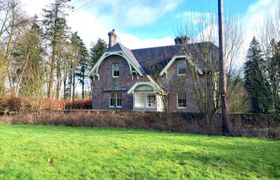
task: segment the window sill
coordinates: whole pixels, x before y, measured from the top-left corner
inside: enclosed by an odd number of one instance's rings
[[[177,109],[187,109],[187,107],[177,107]]]
[[[119,109],[123,107],[121,106],[116,106],[118,107],[113,106],[109,106],[110,109]]]

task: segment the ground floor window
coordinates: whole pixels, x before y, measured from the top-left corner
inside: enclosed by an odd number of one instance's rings
[[[142,92],[135,92],[134,95],[134,104],[135,108],[155,108],[156,106],[156,95],[154,93]]]
[[[147,104],[149,108],[155,108],[156,106],[156,98],[155,94],[147,94],[147,101],[148,99]]]
[[[180,108],[186,108],[186,93],[178,93],[177,96],[177,107]]]
[[[122,93],[114,93],[114,92],[110,94],[110,99],[109,106],[112,108],[121,108],[122,106]]]

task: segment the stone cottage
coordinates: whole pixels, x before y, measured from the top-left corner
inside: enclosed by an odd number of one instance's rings
[[[193,75],[190,68],[194,68],[202,82],[207,76],[207,72],[202,54],[203,47],[210,47],[210,55],[213,62],[217,60],[218,47],[209,42],[192,43],[188,43],[188,38],[185,36],[175,38],[175,45],[137,49],[129,49],[116,41],[117,36],[114,30],[108,33],[109,39],[109,45],[108,49],[102,56],[91,70],[89,74],[92,80],[92,109],[114,109],[127,110],[150,111],[162,111],[166,110],[171,112],[182,111],[196,112],[199,111],[196,101],[194,87]]]

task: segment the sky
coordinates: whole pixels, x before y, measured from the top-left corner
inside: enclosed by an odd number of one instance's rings
[[[117,41],[120,42],[127,47],[132,49],[156,46],[170,45],[174,44],[174,39],[178,34],[178,27],[185,21],[190,21],[194,24],[197,24],[195,17],[204,17],[205,19],[209,16],[217,14],[217,0],[72,0],[71,5],[75,8],[69,14],[68,23],[73,31],[77,31],[84,41],[88,48],[92,42],[96,42],[99,37],[108,42],[108,32],[114,28],[118,37]],[[253,36],[256,35],[257,28],[261,25],[264,20],[266,15],[272,12],[280,5],[279,0],[224,0],[224,9],[226,17],[231,17],[238,18],[244,29],[244,48],[248,46]],[[42,15],[42,9],[53,0],[21,0],[23,9],[31,16],[35,14]],[[201,32],[193,32],[190,36],[196,36]]]

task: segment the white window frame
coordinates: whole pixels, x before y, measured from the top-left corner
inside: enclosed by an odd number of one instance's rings
[[[143,110],[148,109],[153,109],[157,108],[157,95],[155,93],[151,92],[137,92],[135,93],[133,99],[134,97],[134,108],[137,109],[145,109]],[[138,94],[140,93],[144,94],[144,106],[142,107],[136,107],[135,104],[136,104],[135,100],[135,98],[136,100],[135,95]],[[149,106],[149,102],[147,101],[149,101],[148,97],[149,93],[150,95],[154,95],[155,97],[154,106]]]
[[[185,66],[184,70],[185,68],[185,72],[186,73],[182,74],[179,73],[180,69],[184,69],[182,67],[178,67],[180,66],[178,65],[180,61],[183,62],[186,60],[178,60],[176,65],[177,75],[178,76],[186,76],[187,71],[187,67]],[[186,65],[186,64],[185,63],[185,65]]]
[[[176,98],[177,101],[177,109],[186,109],[187,107],[187,94],[183,92],[184,93],[177,93],[177,97],[176,95],[177,99]],[[179,94],[185,94],[186,100],[186,106],[184,107],[180,107],[179,104]]]
[[[146,105],[146,108],[152,108],[150,109],[155,108],[156,108],[157,104],[156,103],[156,94],[152,93],[146,92],[146,103],[145,101]],[[149,106],[149,95],[155,96],[154,97],[154,106]]]
[[[116,92],[111,92],[109,98],[109,108],[122,108],[122,93]],[[121,96],[121,106],[117,106],[117,95],[120,94]],[[115,106],[111,106],[111,101],[112,95],[113,93],[113,99],[115,102]]]
[[[113,63],[112,66],[112,77],[115,78],[119,78],[120,76],[120,65],[117,63]],[[119,75],[117,76],[114,75],[115,69],[115,67],[119,67],[118,68]]]

